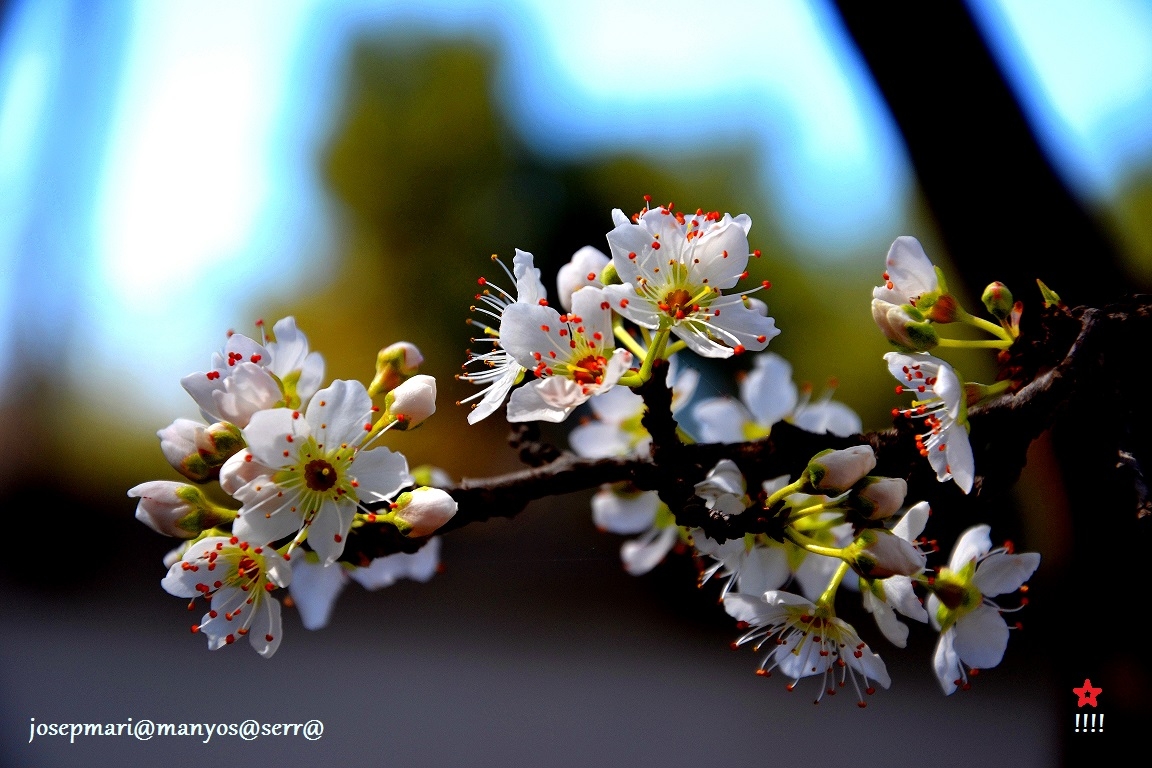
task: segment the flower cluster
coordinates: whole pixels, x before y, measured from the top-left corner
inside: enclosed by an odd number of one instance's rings
[[[816,701],[848,689],[859,703],[892,681],[883,660],[835,608],[840,589],[855,594],[885,640],[903,649],[915,621],[940,633],[932,666],[946,695],[968,686],[970,675],[1001,662],[1011,628],[1002,615],[1019,608],[993,600],[1024,590],[1041,557],[992,546],[987,524],[965,531],[946,566],[929,563],[940,547],[923,535],[930,521],[929,502],[906,499],[919,468],[891,477],[893,462],[878,467],[875,436],[861,435],[862,420],[849,406],[794,382],[789,361],[765,348],[779,332],[758,293],[771,287],[766,279],[739,289],[759,251],[749,248],[750,217],[700,209],[691,214],[648,203],[632,217],[614,209],[605,253],[592,245],[579,249],[558,271],[553,308],[532,253],[516,249],[510,268],[493,255],[511,286],[480,277],[469,323],[480,331],[457,379],[477,385],[466,420],[472,425],[502,409],[511,423],[581,421],[569,432],[570,453],[543,446],[534,470],[493,480],[511,501],[526,482],[532,498],[554,492],[538,479],[565,474],[564,486],[586,469],[593,521],[602,531],[625,536],[619,555],[626,571],[641,577],[675,552],[695,557],[701,585],[714,590],[742,632],[732,644],[761,652],[758,675],[820,680]],[[214,650],[244,637],[262,657],[274,655],[282,635],[279,589],[287,589],[306,629],[325,626],[339,594],[351,581],[375,590],[403,578],[426,581],[439,569],[439,532],[458,512],[446,474],[428,465],[411,470],[404,455],[381,444],[435,413],[436,381],[418,370],[424,358],[414,345],[402,341],[380,349],[370,385],[347,379],[324,384],[324,362],[289,316],[254,338],[231,333],[207,369],[181,379],[202,419],[180,418],[157,433],[166,459],[187,482],[155,479],[132,488],[137,518],[159,533],[185,540],[168,558],[163,587],[175,596],[208,601],[207,611],[194,627]],[[967,409],[1015,386],[1007,376],[990,386],[971,383],[935,352],[948,347],[977,347],[1006,352],[1019,336],[1022,306],[1000,282],[987,287],[982,301],[997,323],[967,313],[915,238],[902,236],[893,243],[871,304],[874,321],[894,347],[883,359],[911,404],[892,413],[937,477],[974,496],[981,492]],[[753,353],[735,396],[711,396],[691,405],[701,380],[689,354],[718,359]],[[960,322],[991,334],[991,340],[950,339],[937,329]],[[802,456],[781,456],[792,438],[809,447]],[[516,439],[532,443],[537,430],[519,425]],[[1041,284],[1045,304],[1060,299]]]
[[[139,499],[136,517],[159,533],[189,540],[173,556],[163,587],[175,596],[211,599],[210,610],[194,629],[206,635],[213,650],[246,635],[261,656],[272,656],[280,642],[280,603],[268,593],[297,582],[292,594],[310,628],[324,624],[337,589],[317,587],[343,574],[380,586],[390,574],[429,578],[427,565],[412,569],[388,558],[361,564],[338,563],[355,528],[367,525],[392,526],[405,536],[425,539],[456,514],[456,502],[444,491],[416,484],[403,455],[377,444],[386,431],[414,428],[435,412],[436,380],[416,372],[423,357],[415,346],[403,341],[379,351],[375,378],[369,387],[353,380],[337,380],[320,389],[325,365],[291,317],[278,321],[260,342],[233,332],[206,372],[193,373],[181,380],[208,424],[182,418],[158,432],[162,449],[173,468],[198,485],[156,480],[135,486],[127,495]],[[213,503],[200,487],[213,480],[239,507]],[[436,546],[424,546],[422,561],[436,561]]]

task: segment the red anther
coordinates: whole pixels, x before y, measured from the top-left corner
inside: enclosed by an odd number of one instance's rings
[[[229,541],[229,543],[234,545],[238,543],[239,541],[238,537],[234,536],[232,536]]]
[[[760,258],[762,254],[761,249],[757,249],[753,251],[753,256],[756,258]]]
[[[765,343],[767,339],[768,338],[764,335],[760,335],[756,337],[756,339],[758,343]]]
[[[335,542],[340,543],[343,539],[341,535],[337,533],[333,537]]]
[[[1006,552],[1010,554],[1014,553],[1014,543],[1010,540],[1006,540],[1003,545]]]
[[[598,341],[602,340],[603,338],[602,334],[599,332],[594,332],[593,334],[593,338]]]
[[[1019,587],[1019,591],[1023,593],[1027,593],[1029,589],[1028,585],[1024,584]]]
[[[482,286],[484,286],[488,283],[484,277],[480,277],[479,279],[478,277],[477,283]]]
[[[900,413],[899,409],[895,408],[894,407],[891,411],[891,416],[896,417],[900,415]]]
[[[546,299],[539,299],[538,301],[538,305],[543,306],[548,306],[548,303]]]
[[[652,199],[651,195],[646,194],[642,196],[646,203],[651,204],[652,200]]]
[[[720,314],[720,309],[715,309],[713,315],[715,316],[719,316]]]
[[[728,252],[727,250],[723,250],[722,253],[722,258],[728,258]]]
[[[258,363],[262,357],[262,356],[258,354],[254,354],[250,357],[250,361],[253,363]]]
[[[618,305],[622,308],[626,308],[629,304],[629,300],[627,299],[621,299]]]
[[[628,257],[631,260],[635,260],[637,256],[638,255],[634,252],[629,252]]]
[[[226,644],[231,644],[235,642],[235,637],[233,634],[229,634],[225,639]]]
[[[651,245],[651,247],[655,250],[659,250],[661,246],[660,242],[654,240]]]
[[[738,355],[744,353],[747,349],[742,345],[738,345],[733,348],[733,354]]]
[[[586,279],[590,281],[594,281],[596,278],[596,274],[595,272],[591,272],[587,274]]]
[[[541,325],[540,327],[542,331],[547,332],[545,333],[550,332],[550,327],[547,325]]]
[[[567,329],[560,329],[558,333],[562,337],[569,335]]]
[[[740,278],[741,279],[746,279],[749,275],[750,274],[746,271],[745,271],[741,273]]]
[[[191,633],[195,633],[199,632],[200,626],[197,624],[192,624],[190,630],[191,628]]]
[[[766,280],[762,281],[762,287],[767,290],[768,289],[772,288],[772,284],[769,280]]]
[[[274,640],[274,636],[270,634],[265,635],[265,639],[267,642],[271,642]]]
[[[207,380],[214,380],[219,379],[220,375],[219,371],[211,371],[206,374]]]
[[[857,706],[861,708],[865,708],[867,707],[867,703],[866,702],[861,700],[857,702]]]
[[[970,676],[974,677],[979,675],[980,673],[980,669],[976,668],[971,668],[970,671]]]

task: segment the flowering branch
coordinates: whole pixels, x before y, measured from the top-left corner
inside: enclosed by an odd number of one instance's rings
[[[676,435],[677,426],[670,409],[671,391],[664,384],[664,365],[639,391],[647,406],[643,424],[653,438],[650,456],[586,459],[524,437],[524,428],[513,431],[522,457],[555,454],[554,458],[524,470],[486,478],[465,479],[445,490],[458,502],[457,514],[439,532],[446,532],[498,517],[515,518],[531,500],[595,489],[606,483],[629,482],[642,491],[657,491],[682,525],[701,528],[712,538],[722,541],[768,530],[766,524],[754,511],[729,517],[711,514],[692,488],[723,458],[734,462],[752,485],[781,474],[799,475],[810,457],[822,450],[869,444],[876,452],[878,472],[907,478],[910,486],[930,489],[937,486],[932,470],[920,460],[908,422],[899,419],[891,429],[846,437],[812,433],[785,422],[776,425],[767,438],[735,444],[709,443],[683,444]],[[1086,396],[1099,397],[1098,379],[1116,379],[1105,366],[1117,363],[1105,352],[1125,347],[1132,338],[1147,337],[1152,320],[1152,296],[1134,296],[1103,308],[1048,308],[1032,326],[1026,326],[1018,347],[1005,361],[1005,370],[1028,370],[1033,378],[1013,393],[1006,393],[969,411],[974,433],[996,435],[996,439],[975,445],[977,466],[984,467],[973,486],[973,498],[1010,487],[1020,475],[1029,443],[1054,425],[1071,400]],[[417,548],[404,537],[361,539],[353,536],[344,557],[353,562]]]

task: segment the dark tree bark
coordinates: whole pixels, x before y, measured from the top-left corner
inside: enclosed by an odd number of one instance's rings
[[[1113,245],[1059,177],[1039,145],[1017,101],[963,2],[859,2],[836,0],[840,16],[873,75],[905,140],[918,182],[961,276],[976,293],[993,280],[1001,280],[1020,296],[1033,296],[1037,277],[1056,290],[1075,303],[1098,306],[1113,299],[1126,283]]]

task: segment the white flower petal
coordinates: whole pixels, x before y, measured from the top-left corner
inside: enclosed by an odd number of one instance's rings
[[[540,279],[540,270],[534,267],[532,254],[516,248],[513,260],[513,274],[516,285],[517,297],[517,302],[536,305],[540,299],[546,298],[546,290]]]
[[[798,391],[792,380],[792,366],[780,355],[771,352],[767,352],[756,356],[754,368],[740,384],[740,397],[757,423],[762,427],[770,427],[794,412],[798,402]]]
[[[402,489],[413,484],[413,479],[409,471],[406,458],[401,454],[382,447],[357,452],[348,473],[360,484],[357,493],[360,498],[370,501],[380,501],[389,499]]]
[[[303,626],[311,631],[325,627],[329,622],[336,599],[347,583],[349,577],[344,567],[338,563],[328,566],[312,561],[301,553],[293,559],[293,577],[289,591],[299,612]]]
[[[560,268],[557,278],[557,291],[560,304],[566,310],[572,310],[572,295],[585,286],[600,286],[599,275],[611,259],[593,246],[584,246],[573,255],[569,262]]]
[[[886,285],[874,288],[873,297],[896,304],[906,304],[923,294],[938,290],[938,281],[934,268],[917,239],[910,236],[903,236],[896,239],[891,246],[885,261],[885,270],[888,275],[888,282],[894,286],[890,290]]]
[[[638,325],[654,330],[659,327],[660,315],[652,304],[640,297],[637,293],[633,284],[627,282],[622,285],[615,284],[607,286],[603,289],[612,310],[618,313],[628,320]]]
[[[391,585],[403,577],[426,583],[435,575],[440,563],[440,538],[433,537],[415,553],[397,553],[373,560],[367,567],[355,568],[349,576],[365,588],[371,590],[377,590]]]
[[[335,446],[343,443],[360,444],[372,422],[372,402],[363,383],[353,380],[335,380],[328,387],[317,392],[309,404],[304,416],[317,442],[323,447]]]
[[[1007,646],[1010,630],[998,610],[988,605],[981,605],[960,618],[954,626],[954,646],[959,658],[971,667],[986,669],[999,665]]]
[[[503,402],[511,388],[525,369],[517,364],[511,363],[506,366],[502,375],[488,387],[479,403],[469,413],[467,418],[468,424],[475,424],[493,413]]]
[[[627,572],[637,576],[648,572],[662,561],[678,540],[678,534],[676,526],[670,526],[660,529],[653,529],[647,534],[635,540],[626,542],[621,546],[621,557]]]
[[[861,419],[849,406],[836,401],[827,401],[806,405],[798,409],[793,416],[792,421],[795,425],[805,430],[819,434],[829,433],[839,437],[845,437],[860,433],[862,429]]]
[[[529,383],[513,391],[507,407],[507,421],[514,423],[529,421],[546,421],[556,423],[564,421],[572,410],[588,398],[579,385],[569,379],[556,376],[550,376]]]
[[[697,423],[701,442],[738,443],[745,441],[744,424],[750,420],[749,415],[741,404],[732,398],[712,398],[696,404],[692,410],[692,414]]]
[[[929,504],[925,502],[919,502],[908,510],[892,528],[892,533],[907,541],[912,541],[919,537],[923,531],[931,512]]]
[[[320,558],[321,562],[326,565],[334,563],[342,553],[356,510],[355,505],[350,502],[337,502],[326,498],[315,516],[309,530],[307,541]]]
[[[747,266],[750,254],[746,228],[742,225],[747,221],[750,227],[750,220],[744,213],[740,222],[735,221],[726,213],[720,221],[699,227],[704,232],[691,242],[693,259],[700,259],[691,270],[692,277],[698,282],[704,282],[722,290],[734,287],[740,279]]]
[[[574,452],[581,457],[596,459],[629,455],[633,452],[630,436],[614,424],[595,421],[575,427],[569,435],[569,443]],[[614,387],[608,394],[620,391],[627,391],[625,387]]]
[[[861,591],[864,608],[874,616],[878,627],[887,639],[894,645],[901,648],[906,647],[909,630],[907,626],[897,618],[895,611],[886,601],[878,598],[868,589],[862,587]]]
[[[960,664],[959,657],[954,648],[954,632],[952,628],[941,634],[934,653],[933,664],[935,673],[945,694],[950,695],[955,691],[963,673]]]
[[[966,565],[989,552],[991,548],[990,526],[983,524],[968,528],[957,541],[950,559],[948,567],[954,571],[959,571]]]
[[[779,546],[771,545],[767,546],[755,546],[745,554],[740,566],[736,581],[737,589],[741,592],[751,594],[761,594],[770,590],[776,590],[785,584],[790,575],[790,569],[785,550]]]
[[[624,535],[632,535],[646,531],[653,526],[660,502],[656,492],[620,493],[607,489],[599,491],[593,496],[591,504],[594,524],[599,528],[612,533]]]
[[[990,555],[980,562],[972,581],[975,587],[987,598],[1016,591],[1031,577],[1040,564],[1040,555],[1036,553],[1011,554],[997,552]]]
[[[269,658],[275,653],[280,644],[282,636],[281,607],[279,601],[265,595],[250,608],[255,611],[255,615],[248,629],[248,636],[250,644],[262,657]]]

